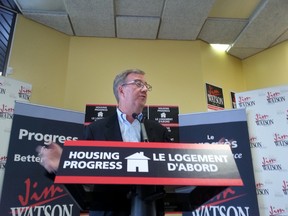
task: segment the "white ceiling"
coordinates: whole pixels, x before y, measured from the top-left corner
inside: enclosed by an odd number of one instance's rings
[[[48,26],[68,35],[75,36],[103,37],[116,38],[140,39],[159,40],[202,40],[208,43],[227,44],[231,45],[228,53],[240,59],[244,59],[262,51],[288,39],[288,0],[84,0],[14,0],[20,9],[23,15],[28,18]]]

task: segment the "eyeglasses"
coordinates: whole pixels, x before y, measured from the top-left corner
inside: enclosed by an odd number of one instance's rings
[[[142,89],[145,85],[146,89],[147,87],[147,91],[151,91],[152,90],[152,86],[145,82],[145,83],[140,80],[135,80],[122,84],[122,86],[130,85],[133,84],[137,86],[137,87]]]

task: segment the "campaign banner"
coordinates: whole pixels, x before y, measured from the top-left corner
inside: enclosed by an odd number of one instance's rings
[[[179,128],[178,130],[179,124],[178,116],[179,114],[179,107],[177,106],[148,106],[148,113],[149,119],[154,120],[166,127],[169,132],[171,137],[171,141],[177,143],[179,142]]]
[[[171,141],[176,143],[179,142],[179,132],[178,128],[179,124],[178,120],[179,108],[178,106],[168,106],[154,105],[152,106],[145,106],[142,113],[145,118],[153,120],[158,122],[167,128],[168,132],[170,133]],[[93,122],[111,115],[115,113],[116,111],[117,106],[115,105],[92,104],[87,104],[86,106],[85,117],[85,125],[87,125]]]
[[[51,141],[55,142],[61,145],[67,140],[75,140],[82,139],[83,126],[84,120],[84,114],[82,113],[26,103],[16,102],[15,107],[8,152],[6,168],[4,179],[2,196],[6,198],[1,199],[0,208],[1,216],[21,216],[25,215],[34,216],[46,215],[53,216],[79,216],[80,212],[79,208],[66,191],[63,186],[54,184],[53,179],[48,178],[45,169],[40,165],[41,159],[35,149],[39,146],[44,148],[49,145]]]
[[[85,125],[91,124],[90,123],[98,120],[109,116],[114,114],[116,111],[116,105],[112,105],[94,104],[87,104],[85,110]]]
[[[103,184],[138,184],[167,185],[203,185],[225,186],[233,185],[241,186],[242,182],[237,169],[230,147],[226,145],[216,145],[180,144],[155,143],[123,142],[97,141],[66,141],[64,147],[60,163],[59,169],[54,183]]]
[[[235,109],[231,110],[211,112],[179,115],[179,129],[180,141],[184,143],[194,142],[200,145],[209,144],[212,146],[222,144],[230,146],[241,177],[244,184],[242,187],[234,186],[228,188],[192,212],[183,212],[183,216],[198,216],[202,215],[209,216],[229,216],[233,215],[250,216],[258,216],[259,214],[254,177],[250,148],[246,114],[244,109]]]
[[[222,88],[206,83],[206,91],[207,103],[208,111],[220,110],[224,110],[224,97],[223,93]]]
[[[32,86],[31,84],[16,80],[2,76],[0,76],[0,201],[1,199],[2,187],[5,170],[6,163],[7,159],[7,154],[12,123],[14,111],[14,105],[15,101],[29,102],[31,96],[32,90]]]
[[[287,203],[288,197],[288,165],[287,161],[288,149],[288,85],[285,86],[278,86],[238,93],[236,93],[236,102],[238,108],[245,108],[247,114],[249,133],[250,146],[253,160],[253,164],[255,175],[255,182],[256,190],[259,206],[260,216],[288,216],[288,207]]]

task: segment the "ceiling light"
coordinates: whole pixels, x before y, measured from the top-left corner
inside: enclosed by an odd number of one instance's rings
[[[224,52],[228,50],[230,46],[230,44],[210,44],[212,47],[213,48],[217,50],[218,51],[220,51]]]

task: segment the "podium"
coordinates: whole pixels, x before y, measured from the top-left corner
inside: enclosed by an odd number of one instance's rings
[[[67,190],[82,210],[119,211],[124,211],[131,212],[131,216],[156,216],[158,212],[185,211],[192,211],[202,205],[228,187],[233,186],[242,186],[243,184],[231,151],[230,146],[221,144],[213,144],[161,143],[151,143],[103,141],[66,141],[64,145],[63,151],[58,171],[55,179],[55,183],[64,184]]]

